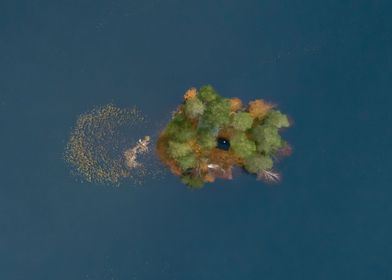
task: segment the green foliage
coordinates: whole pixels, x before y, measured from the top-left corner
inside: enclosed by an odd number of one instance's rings
[[[239,112],[235,114],[232,120],[231,124],[235,129],[243,131],[247,130],[251,128],[253,123],[253,119],[251,115],[247,112]]]
[[[185,106],[185,112],[186,116],[190,118],[194,118],[198,117],[204,113],[205,107],[205,106],[199,98],[195,97],[186,101]]]
[[[216,137],[212,132],[208,130],[200,129],[198,132],[198,144],[204,149],[211,149],[215,147],[216,147],[217,143]]]
[[[179,159],[184,157],[187,156],[192,153],[192,149],[188,143],[182,143],[171,141],[169,141],[168,152],[171,157],[178,160]]]
[[[267,117],[264,122],[265,125],[274,126],[277,128],[288,127],[290,126],[287,116],[276,110],[273,110],[267,114]]]
[[[259,125],[252,129],[252,136],[254,140],[255,140],[257,144],[257,148],[258,152],[261,152],[265,154],[269,154],[277,150],[283,146],[284,144],[278,132],[278,128],[275,126],[261,125]]]
[[[211,85],[207,85],[202,87],[199,89],[198,97],[199,95],[200,100],[207,103],[219,98],[219,96],[212,86]]]
[[[181,179],[182,182],[192,188],[201,188],[204,184],[204,180],[203,182],[202,178],[197,178],[189,176],[182,176]]]
[[[231,146],[231,149],[242,158],[246,158],[252,155],[256,152],[256,145],[254,141],[249,140],[245,133],[241,132],[235,134],[232,138],[230,142]]]
[[[165,133],[172,139],[179,142],[185,142],[195,137],[196,132],[188,118],[185,117],[184,114],[179,113],[172,119],[168,125],[165,130]]]
[[[257,142],[264,142],[266,138],[267,139],[275,138],[279,136],[278,131],[278,130],[276,127],[264,125],[258,125],[254,127],[251,132],[253,139]]]
[[[177,133],[177,132],[181,127],[185,126],[187,122],[185,117],[183,114],[179,113],[177,113],[170,121],[166,127],[165,130],[165,134],[171,136]]]
[[[193,128],[185,127],[187,128],[179,129],[177,133],[173,135],[173,138],[176,140],[183,142],[188,141],[195,137],[196,133],[194,129]]]
[[[256,173],[256,174],[264,170],[268,170],[272,168],[273,164],[273,163],[272,159],[268,156],[263,155],[259,154],[255,154],[245,160],[245,164],[244,166],[247,171],[251,173]]]
[[[230,101],[227,99],[217,99],[208,104],[208,105],[202,117],[202,125],[207,127],[214,128],[220,128],[229,124],[230,120]]]
[[[197,162],[196,158],[194,154],[189,154],[183,157],[178,158],[177,161],[178,165],[180,166],[183,171],[187,170],[187,169],[196,167],[197,163]]]

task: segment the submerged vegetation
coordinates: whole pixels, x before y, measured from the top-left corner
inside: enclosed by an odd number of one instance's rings
[[[151,140],[149,136],[136,140],[142,135],[136,132],[145,126],[145,117],[137,108],[119,108],[112,104],[108,104],[104,106],[96,108],[79,116],[75,125],[72,131],[64,153],[64,158],[70,166],[73,173],[85,181],[118,186],[124,179],[129,179],[135,183],[140,184],[145,176],[152,176],[154,170],[149,167],[149,145]]]
[[[279,174],[273,170],[273,158],[277,155],[288,155],[291,150],[289,145],[280,137],[279,129],[289,127],[289,122],[287,116],[276,110],[275,106],[262,100],[251,101],[248,106],[244,106],[241,100],[237,98],[224,98],[217,93],[212,86],[208,85],[202,87],[198,90],[194,88],[189,89],[184,96],[184,102],[178,107],[169,123],[161,133],[157,143],[157,152],[161,159],[170,169],[176,175],[181,177],[182,182],[191,187],[197,188],[201,187],[207,182],[213,182],[217,178],[231,179],[233,167],[238,166],[244,169],[249,173],[257,175],[257,178],[270,182],[279,180]]]

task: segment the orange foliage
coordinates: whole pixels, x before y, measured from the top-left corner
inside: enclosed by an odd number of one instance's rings
[[[241,161],[240,160],[234,153],[230,151],[226,151],[215,148],[214,148],[211,153],[210,158],[210,162],[217,164],[224,169],[228,169],[237,164]]]
[[[211,174],[206,174],[203,179],[205,182],[210,182],[210,183],[214,182],[216,178]]]
[[[200,157],[201,153],[202,153],[202,149],[200,145],[198,144],[196,140],[191,140],[189,143],[196,157]]]
[[[227,139],[231,139],[234,134],[234,129],[232,128],[226,127],[228,128],[224,128],[219,131],[218,137]]]
[[[230,99],[231,111],[237,111],[242,108],[242,101],[238,98],[232,98]]]
[[[184,99],[187,100],[191,99],[195,97],[196,97],[197,93],[197,89],[195,88],[191,88],[189,89],[188,89],[184,95]]]
[[[200,171],[200,172],[204,174],[208,172],[208,163],[205,161],[201,161],[198,167]]]
[[[263,100],[259,99],[260,100],[256,100],[249,103],[249,112],[253,118],[257,118],[260,119],[264,117],[267,113],[268,111],[274,107],[272,104],[268,103]]]

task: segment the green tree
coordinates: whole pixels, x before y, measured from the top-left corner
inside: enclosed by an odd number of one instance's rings
[[[207,127],[214,128],[219,128],[223,126],[228,125],[230,121],[230,101],[227,99],[217,99],[208,104],[208,105],[202,117],[202,125]]]
[[[197,163],[197,162],[196,158],[194,154],[191,153],[177,159],[178,166],[179,165],[183,171],[186,171],[187,169],[196,167]]]
[[[247,112],[238,112],[233,116],[231,124],[235,129],[243,131],[247,130],[251,128],[253,123],[253,119],[251,115]]]
[[[185,128],[180,128],[177,132],[177,133],[173,135],[173,137],[174,139],[179,141],[184,142],[188,141],[195,137],[196,133],[194,129],[190,127],[183,127]]]
[[[194,118],[198,117],[204,113],[205,107],[205,106],[199,98],[195,97],[186,101],[185,106],[185,112],[186,116],[190,118]]]
[[[198,97],[199,95],[200,100],[207,103],[219,98],[219,96],[212,86],[211,85],[207,85],[202,87],[199,89]]]
[[[199,188],[203,187],[204,183],[205,183],[202,178],[189,176],[188,175],[186,176],[182,176],[181,179],[182,182],[192,188]]]
[[[168,152],[171,157],[177,160],[188,155],[192,153],[192,149],[190,145],[187,143],[182,143],[171,141],[169,141]]]
[[[166,134],[172,139],[179,142],[185,142],[190,140],[195,137],[196,132],[192,125],[190,121],[183,113],[179,113],[172,119],[168,125],[165,130],[165,134]]]
[[[232,137],[230,141],[231,149],[242,158],[246,158],[252,155],[256,152],[256,145],[254,141],[249,140],[245,133],[243,132],[238,132]]]
[[[271,126],[275,126],[276,128],[289,127],[290,124],[289,123],[287,116],[276,110],[273,110],[268,113],[266,118],[264,122],[264,124]]]
[[[211,149],[215,147],[216,147],[217,143],[216,137],[215,136],[211,131],[203,129],[199,129],[198,134],[198,144],[204,149]]]
[[[247,171],[251,173],[256,173],[256,174],[264,170],[268,170],[272,168],[273,164],[271,157],[259,154],[256,154],[246,159],[245,162],[244,166]]]
[[[262,142],[266,140],[264,139],[270,139],[275,138],[279,136],[277,128],[273,126],[261,125],[256,125],[251,131],[252,138],[257,142]]]
[[[283,146],[284,144],[278,132],[278,128],[276,126],[264,125],[259,125],[252,129],[252,138],[254,139],[257,144],[257,150],[265,154],[269,154],[277,150]]]

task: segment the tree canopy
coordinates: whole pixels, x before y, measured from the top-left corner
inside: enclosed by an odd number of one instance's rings
[[[194,118],[198,117],[203,114],[205,109],[205,105],[203,103],[199,98],[195,97],[186,101],[185,106],[185,112],[186,116],[190,118]]]
[[[289,122],[287,116],[278,111],[273,110],[267,114],[267,119],[266,117],[265,124],[268,125],[275,126],[276,128],[289,127]]]
[[[215,90],[211,85],[205,85],[199,89],[199,91],[198,95],[201,100],[206,103],[210,102],[218,98],[219,98],[219,96]]]
[[[231,149],[236,153],[242,158],[246,158],[252,155],[256,152],[256,146],[255,142],[249,139],[246,134],[242,132],[237,132],[232,138],[230,142],[231,144]]]
[[[244,168],[245,166],[245,168],[248,172],[257,174],[264,170],[268,170],[272,168],[273,164],[271,157],[260,154],[255,154],[245,160]]]
[[[168,150],[171,157],[175,159],[178,159],[188,155],[192,153],[192,149],[190,145],[187,143],[183,143],[171,141],[169,143]]]
[[[267,154],[277,150],[282,147],[283,143],[281,137],[278,132],[278,128],[276,126],[268,125],[258,125],[252,130],[252,134],[253,138],[257,144],[257,150],[262,153]]]
[[[233,116],[233,119],[231,124],[233,127],[233,128],[238,130],[243,131],[247,130],[251,128],[254,121],[254,120],[250,114],[251,113],[245,112],[239,112]]]
[[[216,98],[209,103],[205,111],[201,121],[203,126],[205,126],[211,128],[217,128],[228,125],[230,121],[230,111],[231,105],[229,100],[220,98]]]
[[[212,182],[217,178],[231,179],[232,175],[231,169],[236,165],[241,167],[252,174],[257,174],[259,178],[270,178],[276,174],[272,169],[274,165],[272,158],[278,152],[289,146],[280,136],[280,129],[290,126],[287,116],[276,110],[271,104],[261,100],[251,101],[248,106],[244,106],[240,98],[225,98],[219,95],[211,85],[201,87],[198,91],[195,87],[190,89],[184,94],[184,101],[173,114],[172,118],[162,132],[157,143],[157,152],[161,159],[171,170],[175,174],[180,176],[183,183],[193,188],[199,188],[207,182]],[[225,147],[218,144],[218,139],[225,141]]]

